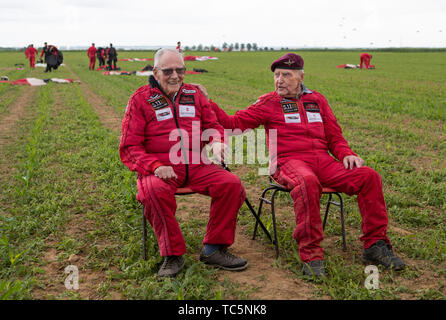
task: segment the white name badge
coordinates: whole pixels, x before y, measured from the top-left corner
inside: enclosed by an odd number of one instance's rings
[[[195,117],[195,106],[191,105],[179,105],[179,113],[180,117]]]
[[[307,112],[307,118],[309,123],[319,122],[323,122],[321,117],[320,113],[316,112]]]
[[[300,114],[298,113],[287,113],[289,114],[284,114],[286,124],[287,123],[301,123]]]
[[[173,118],[173,115],[170,108],[161,108],[163,109],[156,110],[156,116],[158,121],[163,121],[168,119]]]

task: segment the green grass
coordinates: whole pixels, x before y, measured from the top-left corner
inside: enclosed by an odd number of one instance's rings
[[[50,250],[56,250],[58,263],[65,265],[72,254],[80,256],[86,261],[80,273],[97,274],[103,281],[93,291],[93,298],[110,300],[116,292],[123,299],[247,299],[253,289],[227,280],[218,281],[218,271],[207,268],[195,260],[207,222],[194,216],[181,222],[188,250],[185,269],[176,280],[157,281],[156,274],[161,261],[153,232],[148,228],[148,261],[141,260],[140,225],[140,207],[136,200],[136,176],[121,163],[117,151],[120,133],[105,128],[82,92],[81,86],[52,84],[38,88],[30,105],[25,106],[26,113],[12,129],[10,137],[2,147],[0,164],[11,169],[0,176],[1,195],[0,200],[0,299],[34,299],[38,288],[49,288],[52,282],[44,277],[48,272],[45,254]],[[354,150],[366,160],[366,164],[378,171],[382,177],[391,226],[400,229],[388,231],[394,247],[409,263],[407,270],[398,274],[380,269],[380,290],[371,291],[364,288],[364,267],[360,262],[361,245],[359,241],[361,221],[355,198],[345,196],[348,252],[341,253],[339,217],[332,210],[326,230],[327,243],[326,258],[329,280],[314,283],[314,297],[338,299],[445,299],[446,253],[446,85],[444,78],[444,52],[381,52],[372,54],[376,70],[338,70],[335,65],[358,62],[359,52],[327,52],[305,51],[305,83],[308,88],[323,93],[332,107],[347,139]],[[282,54],[278,52],[241,53],[213,53],[220,60],[203,62],[186,62],[187,69],[204,68],[210,72],[199,75],[186,75],[185,81],[204,84],[213,100],[230,113],[250,105],[261,95],[273,90],[272,74],[269,70],[270,63]],[[88,70],[88,60],[84,52],[65,52],[65,61],[74,73],[122,117],[130,94],[147,82],[146,77],[128,76],[107,76]],[[303,280],[297,246],[291,236],[295,226],[292,211],[292,202],[287,194],[278,196],[280,257],[274,266],[289,271],[291,277]],[[243,183],[252,190],[248,195],[253,205],[268,179],[256,174],[257,165],[248,165],[241,176]],[[11,107],[21,94],[30,88],[0,84],[0,122],[10,111]],[[46,78],[50,77],[73,78],[66,66],[48,75],[42,69],[30,70],[26,66],[24,70],[8,70],[3,73],[13,80],[26,77]],[[23,60],[23,53],[0,52],[0,68],[7,68]],[[239,223],[251,234],[255,223],[244,205],[239,216]],[[63,290],[57,294],[49,293],[43,298],[79,299],[83,295]],[[127,71],[140,70],[149,62],[119,62],[118,66]],[[120,52],[119,57],[153,58],[153,52]],[[263,235],[257,239],[265,248],[272,248]],[[265,223],[271,229],[271,220],[265,215]]]

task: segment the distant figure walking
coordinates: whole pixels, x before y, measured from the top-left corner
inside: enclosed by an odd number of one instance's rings
[[[92,46],[87,50],[87,54],[89,58],[89,70],[95,70],[95,66],[96,58],[97,48],[96,48],[94,43],[92,43]]]
[[[38,56],[38,52],[33,46],[33,44],[32,44],[26,49],[25,54],[26,58],[29,59],[30,63],[30,66],[33,70],[35,67],[35,58],[37,54]]]
[[[373,56],[368,53],[363,53],[361,54],[360,55],[360,67],[362,70],[364,64],[365,66],[366,69],[370,69],[370,62]]]
[[[176,50],[181,53],[182,53],[181,44],[180,40],[179,42],[178,40]]]

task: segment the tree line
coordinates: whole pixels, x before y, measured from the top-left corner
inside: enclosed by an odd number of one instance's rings
[[[185,46],[184,51],[212,51],[216,52],[223,51],[270,51],[279,50],[271,47],[266,47],[268,46],[262,47],[258,46],[257,43],[230,43],[224,42],[220,47],[212,45],[207,46],[202,44],[190,46]],[[289,48],[282,47],[280,50],[288,50]]]

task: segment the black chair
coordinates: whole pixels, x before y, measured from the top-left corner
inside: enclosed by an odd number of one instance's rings
[[[274,238],[273,241],[271,235],[264,227],[262,229],[270,240],[275,246],[276,254],[276,258],[280,257],[279,256],[279,246],[277,237],[277,233],[275,211],[275,197],[278,192],[288,192],[292,191],[277,183],[269,176],[269,184],[271,185],[264,189],[261,196],[257,213],[257,218],[260,218],[262,211],[262,207],[264,202],[271,205],[271,213],[273,228]],[[342,230],[342,235],[343,251],[347,251],[346,244],[345,235],[344,212],[343,200],[341,194],[330,188],[323,188],[322,194],[328,194],[329,198],[327,202],[326,210],[323,221],[323,229],[325,229],[325,225],[330,207],[331,204],[338,206],[340,209],[340,214]],[[257,233],[258,221],[257,219],[253,234],[253,241],[255,238]],[[338,197],[339,201],[337,202],[332,199],[334,194]],[[269,191],[272,191],[271,196],[268,200],[266,196]]]

